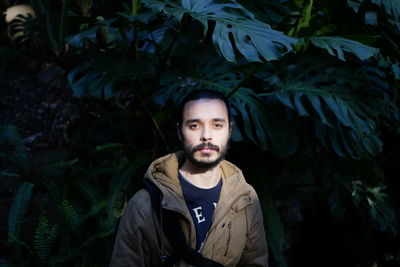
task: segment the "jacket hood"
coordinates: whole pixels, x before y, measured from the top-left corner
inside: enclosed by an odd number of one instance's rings
[[[174,153],[169,154],[156,160],[151,163],[145,175],[145,179],[148,179],[157,185],[157,186],[162,185],[172,189],[178,186],[179,188],[178,170],[183,164],[186,158],[183,151],[179,151]],[[225,160],[221,160],[220,167],[222,172],[222,176],[225,183],[229,179],[234,176],[244,179],[241,171],[238,167],[231,163]]]
[[[179,167],[185,162],[185,156],[183,151],[177,151],[179,152],[172,153],[153,161],[149,167],[145,175],[145,179],[148,179],[156,185],[160,190],[163,196],[163,200],[162,205],[170,203],[176,203],[183,200],[183,195],[178,176]],[[246,182],[240,169],[233,164],[225,160],[220,162],[220,166],[222,173],[223,184],[219,202],[231,202],[236,200],[240,196],[244,194],[249,194],[250,190]],[[175,205],[169,206],[170,209],[182,212],[182,210],[178,210],[174,208]]]

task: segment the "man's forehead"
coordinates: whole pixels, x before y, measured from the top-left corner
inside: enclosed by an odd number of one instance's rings
[[[203,117],[208,118],[228,119],[228,113],[227,108],[225,104],[222,100],[218,99],[201,99],[197,100],[193,100],[186,103],[183,111],[183,115],[185,119],[191,119],[191,117],[199,117],[198,119]]]

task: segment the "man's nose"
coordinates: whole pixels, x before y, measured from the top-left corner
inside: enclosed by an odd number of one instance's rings
[[[204,142],[206,141],[210,141],[212,138],[211,129],[210,131],[209,127],[204,127],[202,130],[200,141]]]

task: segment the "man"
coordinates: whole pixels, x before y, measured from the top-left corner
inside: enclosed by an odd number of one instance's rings
[[[121,219],[113,251],[111,266],[161,266],[163,257],[174,253],[170,243],[162,228],[174,227],[166,224],[161,214],[172,211],[178,219],[177,223],[183,232],[188,245],[201,253],[203,257],[224,266],[268,266],[268,254],[260,205],[256,192],[245,180],[239,168],[224,159],[232,129],[228,106],[225,98],[218,92],[207,90],[200,90],[190,93],[182,102],[178,118],[178,135],[184,147],[184,151],[167,155],[153,162],[145,175],[145,180],[149,181],[161,192],[161,210],[157,213],[151,204],[152,200],[148,191],[144,189],[137,192],[128,203]],[[188,266],[187,260],[177,259],[174,266]]]

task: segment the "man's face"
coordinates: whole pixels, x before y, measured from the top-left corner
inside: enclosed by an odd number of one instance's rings
[[[181,135],[187,159],[196,167],[202,169],[207,169],[216,166],[225,156],[230,135],[230,128],[227,108],[224,102],[218,99],[199,99],[201,100],[190,101],[185,104],[183,111],[183,118],[181,128]]]

